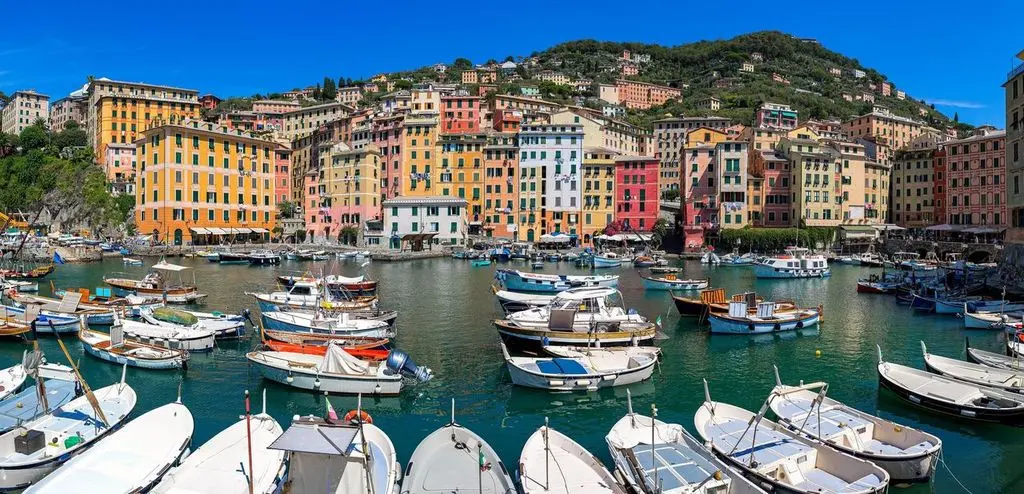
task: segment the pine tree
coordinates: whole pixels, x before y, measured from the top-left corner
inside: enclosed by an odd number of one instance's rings
[[[953,121],[956,123],[960,122],[959,121],[958,111],[954,113]]]
[[[337,85],[338,88],[341,88],[346,87],[346,81],[344,77],[339,77]]]
[[[322,93],[321,95],[323,100],[329,101],[334,100],[337,94],[336,87],[334,82],[332,78],[328,77],[324,77]]]
[[[322,94],[322,92],[321,85],[318,83],[313,91],[312,96],[313,99],[317,101],[321,100]]]

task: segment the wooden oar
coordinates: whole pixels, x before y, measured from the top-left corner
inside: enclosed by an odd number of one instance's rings
[[[73,370],[82,386],[88,400],[94,409],[97,415],[105,426],[110,426],[109,422],[106,418],[96,398],[88,384],[84,379],[74,361],[71,357],[58,332],[54,330],[52,321],[48,321],[61,349],[68,360],[69,364]],[[80,324],[84,327],[84,316]]]

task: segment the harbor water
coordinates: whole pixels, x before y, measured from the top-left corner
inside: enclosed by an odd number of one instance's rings
[[[878,390],[876,344],[880,345],[886,360],[923,369],[920,340],[935,354],[963,359],[965,336],[976,347],[1001,353],[1005,337],[998,331],[964,330],[961,320],[951,316],[916,314],[890,296],[856,294],[856,280],[870,273],[867,268],[834,265],[831,279],[757,280],[749,267],[706,267],[692,261],[685,263],[685,277],[708,277],[729,294],[753,290],[767,299],[793,299],[803,306],[824,306],[824,321],[818,330],[763,336],[712,336],[692,319],[680,318],[667,292],[645,292],[636,271],[630,268],[603,270],[603,274],[621,273],[620,289],[628,306],[653,320],[661,316],[666,339],[658,342],[664,356],[652,380],[629,387],[636,412],[647,414],[656,403],[660,420],[679,423],[693,432],[693,414],[704,399],[702,380],[707,378],[712,398],[756,411],[774,385],[773,363],[786,383],[828,381],[829,396],[867,412],[936,434],[943,440],[945,468],[940,465],[933,483],[893,489],[889,492],[965,493],[958,481],[973,493],[1024,492],[1024,430],[997,425],[967,423],[912,407],[889,392]],[[434,369],[433,381],[408,386],[399,398],[363,398],[363,406],[390,436],[404,465],[421,439],[450,419],[450,400],[454,398],[456,421],[482,435],[499,453],[510,472],[516,469],[523,442],[548,418],[552,427],[572,437],[611,467],[604,435],[627,410],[626,388],[615,388],[587,393],[552,393],[513,387],[507,373],[492,320],[502,315],[490,289],[496,266],[474,267],[467,261],[440,259],[361,265],[359,260],[316,262],[285,261],[275,268],[212,264],[203,259],[173,261],[193,267],[200,290],[210,295],[202,310],[235,313],[248,307],[258,321],[256,304],[243,292],[272,289],[275,275],[287,271],[319,270],[350,276],[362,274],[380,281],[381,306],[398,311],[396,346],[409,353],[418,364]],[[238,419],[244,410],[243,391],[253,392],[253,409],[259,411],[261,393],[266,390],[267,410],[286,428],[295,414],[324,414],[325,397],[265,381],[248,365],[244,354],[258,344],[258,336],[235,342],[220,342],[211,354],[194,354],[186,372],[129,370],[127,379],[140,396],[135,416],[175,399],[180,383],[183,402],[191,409],[196,421],[193,449]],[[147,267],[124,267],[118,258],[99,263],[61,266],[40,284],[41,294],[50,294],[49,280],[59,288],[99,288],[105,273],[124,272],[137,279],[146,273]],[[120,378],[121,368],[85,355],[74,335],[64,335],[69,351],[93,389],[107,385]],[[0,342],[0,367],[18,363],[26,346],[13,340]],[[41,336],[41,345],[49,361],[66,361],[53,336]],[[356,407],[356,397],[329,397],[339,414]],[[583,272],[564,263],[547,263],[541,272],[569,274]],[[508,266],[529,271],[525,262]]]

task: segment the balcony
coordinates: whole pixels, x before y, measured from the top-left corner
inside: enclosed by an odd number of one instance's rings
[[[1022,73],[1024,73],[1024,63],[1017,65],[1013,70],[1012,70],[1008,73],[1007,80],[1013,79],[1013,78]]]

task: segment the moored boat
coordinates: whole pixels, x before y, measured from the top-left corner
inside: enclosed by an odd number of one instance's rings
[[[0,317],[18,321],[28,324],[35,323],[36,332],[42,334],[65,333],[76,333],[81,323],[78,317],[60,314],[49,310],[40,310],[38,306],[20,307],[0,305]]]
[[[626,494],[625,490],[597,458],[587,450],[567,436],[551,428],[546,423],[529,437],[523,447],[519,461],[518,476],[523,494],[572,494],[576,493],[601,494]]]
[[[393,351],[386,362],[373,362],[359,359],[346,352],[340,345],[330,344],[324,356],[272,351],[251,351],[245,356],[257,368],[264,378],[289,386],[310,391],[343,394],[398,395],[404,386],[403,375],[409,375],[425,382],[433,377],[429,368],[416,366],[403,352]]]
[[[251,265],[276,265],[281,263],[281,257],[276,253],[269,250],[257,250],[248,254],[247,259]]]
[[[218,256],[218,262],[221,264],[246,264],[250,262],[249,255],[245,253],[225,251],[226,252],[220,252]]]
[[[328,340],[322,344],[308,343],[298,343],[284,342],[271,339],[267,339],[263,341],[263,346],[265,350],[271,351],[325,356],[329,347],[333,344],[341,345],[344,350],[351,355],[362,360],[373,361],[385,361],[390,353],[389,349],[381,348],[380,342],[389,340],[371,340],[370,347],[343,345],[342,340]]]
[[[341,336],[356,336],[378,338],[391,338],[395,336],[395,331],[387,321],[372,319],[360,319],[347,312],[342,312],[335,314],[329,314],[322,311],[316,311],[311,313],[292,311],[275,311],[260,313],[264,327],[274,330]]]
[[[920,344],[924,358],[925,369],[937,374],[980,386],[985,386],[1013,393],[1024,394],[1024,372],[1002,368],[995,368],[975,363],[958,360],[929,353],[925,344],[922,340]]]
[[[516,312],[529,309],[542,307],[550,303],[554,299],[555,295],[551,295],[523,292],[516,292],[505,290],[498,290],[492,287],[496,297],[506,315]]]
[[[451,422],[430,434],[419,443],[411,456],[404,474],[401,494],[425,494],[461,492],[473,492],[495,494],[516,494],[516,488],[505,465],[497,454],[483,438],[455,422],[453,399]]]
[[[148,492],[159,482],[165,473],[188,454],[195,426],[191,412],[180,400],[151,410],[129,422],[88,450],[72,459],[24,492],[37,494],[50,493],[112,494]]]
[[[0,434],[6,433],[14,428],[31,421],[63,406],[79,395],[78,379],[71,368],[60,364],[41,363],[41,354],[25,359],[28,364],[27,369],[36,382],[35,386],[29,387],[18,393],[10,395],[0,401]]]
[[[605,438],[618,475],[632,491],[642,494],[764,494],[762,490],[724,463],[680,425],[666,423],[656,418],[635,413],[632,406],[631,396],[627,390],[627,414],[617,421]]]
[[[193,273],[193,279],[189,284],[183,280],[182,273],[190,268],[161,261],[152,266],[150,273],[140,280],[122,278],[104,277],[104,282],[112,287],[116,295],[121,296],[132,294],[138,295],[150,301],[165,301],[171,303],[197,303],[205,299],[206,295],[198,292]],[[178,282],[167,280],[165,273],[178,273]]]
[[[215,335],[213,331],[196,327],[182,326],[170,324],[155,325],[128,320],[120,320],[115,323],[115,327],[119,325],[125,337],[131,341],[162,348],[177,350],[185,350],[191,352],[205,352],[212,351],[215,344]]]
[[[619,275],[559,275],[531,273],[510,269],[500,269],[496,271],[495,277],[508,291],[526,292],[558,293],[571,288],[588,287],[617,287],[619,279]]]
[[[742,472],[751,480],[773,491],[804,494],[828,492],[833,493],[865,494],[886,493],[890,477],[885,470],[868,461],[852,456],[800,435],[763,417],[763,412],[757,414],[729,404],[711,401],[705,380],[705,401],[694,415],[694,424],[698,433],[717,455]]]
[[[755,274],[756,278],[779,279],[806,278],[823,278],[831,275],[826,258],[820,255],[812,255],[807,248],[790,247],[786,250],[786,254],[778,257],[768,257],[756,263]]]
[[[857,410],[827,396],[828,383],[813,383],[797,386],[788,386],[783,384],[775,367],[776,385],[767,401],[781,424],[798,433],[850,455],[870,461],[887,471],[894,482],[924,482],[931,478],[935,471],[942,446],[941,440],[934,435]]]
[[[971,302],[966,302],[962,316],[964,327],[968,329],[998,329],[1011,328],[1021,323],[1024,319],[1024,312],[1019,311],[1015,312],[990,311],[972,310]]]
[[[24,383],[27,377],[24,361],[28,354],[26,352],[23,356],[23,362],[4,369],[0,369],[0,400],[5,399],[18,391]]]
[[[674,274],[645,276],[641,275],[643,282],[644,288],[648,290],[680,290],[682,291],[707,289],[709,285],[709,279],[680,279]]]
[[[237,339],[246,333],[245,321],[249,319],[248,308],[238,315],[233,315],[216,312],[212,313],[193,311],[169,307],[141,308],[138,315],[150,325],[162,326],[177,329],[185,327],[197,330],[211,332],[216,339]]]
[[[620,267],[623,261],[621,257],[616,252],[606,252],[592,256],[592,264],[594,269]]]
[[[545,347],[545,351],[555,356],[551,357],[511,356],[502,342],[501,348],[513,383],[520,386],[555,391],[591,391],[601,388],[631,384],[649,379],[653,372],[660,353],[659,348],[635,346],[596,348]]]
[[[989,352],[971,347],[968,338],[965,338],[966,355],[968,361],[995,368],[1009,369],[1017,371],[1024,371],[1024,363],[1019,355],[1007,355],[1004,353]]]
[[[121,326],[115,325],[110,327],[110,333],[103,333],[85,328],[81,328],[79,332],[79,338],[86,353],[95,357],[112,363],[154,370],[175,369],[184,368],[189,357],[187,351],[164,348],[126,340]]]
[[[880,386],[890,390],[901,398],[913,404],[932,411],[970,420],[1018,425],[1024,424],[1024,399],[1020,395],[956,380],[883,360],[880,347],[878,347],[878,363],[877,368]]]
[[[756,305],[756,314],[751,314],[746,301],[740,300],[729,302],[729,314],[709,314],[708,319],[711,327],[710,331],[714,334],[757,334],[774,333],[809,328],[818,325],[821,315],[821,308],[813,309],[800,309],[782,312],[775,312],[776,302],[761,302]]]

